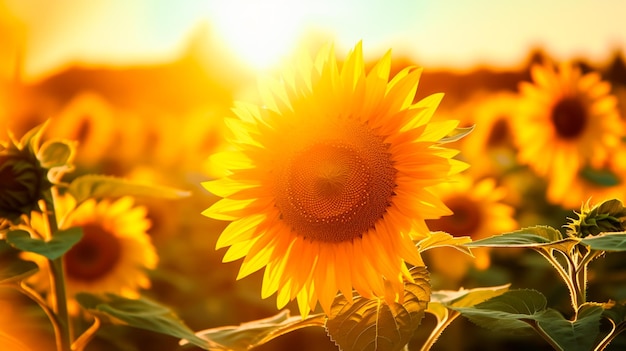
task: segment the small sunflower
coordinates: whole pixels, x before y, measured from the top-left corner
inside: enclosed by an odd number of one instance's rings
[[[498,186],[493,178],[486,178],[476,181],[468,176],[464,175],[456,177],[454,181],[437,186],[435,190],[446,205],[452,211],[453,215],[427,221],[429,228],[435,231],[443,231],[456,236],[470,236],[473,240],[477,240],[517,229],[517,223],[514,217],[514,208],[502,201],[506,195],[506,189]],[[430,250],[428,263],[432,270],[459,279],[464,276],[468,268],[472,265],[479,269],[487,269],[490,264],[490,257],[489,250],[485,248],[471,250],[476,257],[474,259],[460,252],[451,253],[450,249]]]
[[[584,74],[575,65],[563,63],[557,69],[548,65],[536,65],[531,68],[533,83],[523,82],[520,86],[522,100],[515,118],[515,142],[519,151],[518,160],[523,164],[527,164],[539,175],[548,179],[548,198],[553,193],[562,193],[570,186],[581,169],[588,164],[592,167],[600,167],[610,155],[610,151],[617,146],[622,133],[622,126],[616,105],[617,99],[610,93],[611,87],[609,83],[601,80],[601,76],[595,72]]]
[[[46,133],[48,137],[68,139],[78,141],[80,146],[77,151],[77,163],[89,166],[95,165],[105,157],[115,143],[118,132],[118,125],[113,107],[99,94],[87,91],[78,94],[51,120]]]
[[[590,166],[583,167],[576,176],[576,179],[569,188],[562,192],[552,192],[548,200],[553,203],[559,205],[564,208],[574,210],[578,209],[589,200],[597,203],[611,199],[618,199],[626,202],[626,165],[621,161],[626,159],[626,145],[622,144],[613,152],[611,158],[607,159],[603,166],[599,168],[594,168]]]
[[[463,106],[461,112],[464,116],[464,124],[474,126],[472,133],[466,138],[462,140],[461,148],[463,156],[473,166],[468,170],[477,176],[497,176],[508,170],[516,164],[516,150],[513,142],[512,121],[519,98],[515,93],[504,92],[481,94],[470,100],[470,102]]]
[[[158,260],[155,250],[147,233],[150,223],[146,216],[146,208],[139,206],[135,206],[132,197],[125,197],[115,200],[102,200],[98,202],[92,199],[85,201],[74,209],[74,201],[70,196],[60,199],[58,209],[60,214],[59,225],[61,229],[81,227],[83,231],[83,238],[63,256],[67,291],[69,298],[80,292],[99,293],[109,292],[132,298],[137,297],[139,288],[149,288],[150,282],[145,270],[155,268]],[[49,267],[45,258],[37,254],[23,253],[23,258],[34,261],[41,269],[33,278],[32,283],[39,289],[46,288]],[[41,228],[44,222],[34,217],[32,225]]]
[[[449,177],[465,168],[465,164],[453,159],[457,151],[442,147],[440,140],[454,130],[458,121],[430,122],[431,117],[443,95],[437,93],[414,104],[414,97],[422,69],[408,67],[389,80],[391,57],[388,51],[367,74],[360,42],[339,68],[332,46],[321,50],[314,61],[305,56],[278,81],[270,79],[261,91],[263,107],[240,103],[233,109],[238,118],[227,119],[235,150],[216,154],[213,160],[228,165],[230,175],[203,184],[211,192],[222,198],[204,212],[208,217],[232,221],[218,239],[217,248],[230,246],[223,261],[233,261],[244,257],[238,279],[265,267],[262,292],[264,298],[277,292],[277,306],[281,308],[296,297],[303,317],[315,308],[318,301],[326,313],[338,291],[351,299],[353,288],[364,298],[378,297],[395,302],[403,295],[403,282],[411,278],[405,263],[424,265],[412,240],[430,235],[424,220],[451,214],[447,208],[429,188],[446,181]]]

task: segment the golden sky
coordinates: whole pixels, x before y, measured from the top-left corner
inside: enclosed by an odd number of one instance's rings
[[[25,77],[36,77],[63,63],[72,62],[131,64],[171,60],[184,49],[185,40],[202,21],[234,52],[245,62],[260,70],[276,65],[281,58],[290,53],[302,38],[312,33],[333,39],[339,52],[346,51],[358,41],[363,40],[365,51],[376,54],[389,48],[409,54],[424,66],[466,69],[479,65],[505,67],[522,63],[531,48],[540,47],[558,59],[582,57],[595,61],[605,60],[617,50],[626,51],[626,28],[623,24],[626,2],[621,0],[519,0],[503,1],[481,0],[298,0],[188,0],[180,1],[158,0],[4,0],[8,11],[25,24],[27,41],[26,48]]]

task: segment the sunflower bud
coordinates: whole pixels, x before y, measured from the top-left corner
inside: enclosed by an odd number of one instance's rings
[[[49,168],[60,167],[60,162],[54,162],[56,157],[51,156],[58,147],[54,148],[47,146],[44,150],[40,150],[41,137],[47,121],[29,131],[19,140],[14,139],[9,131],[10,141],[8,145],[0,143],[0,218],[14,222],[23,214],[29,215],[31,211],[39,209],[38,201],[44,198],[44,194],[53,186],[48,177]],[[70,161],[71,151],[65,159]],[[40,158],[39,151],[43,151]]]
[[[28,214],[33,210],[38,209],[38,201],[43,198],[43,193],[48,190],[52,186],[47,177],[47,169],[43,168],[37,158],[29,148],[21,150],[14,147],[10,147],[0,152],[0,217],[14,221],[23,214]]]
[[[570,222],[566,226],[568,235],[574,237],[585,237],[591,235],[595,235],[607,232],[621,232],[626,231],[626,210],[620,200],[613,199],[605,201],[590,208],[588,204],[584,205],[578,215],[578,219],[570,218]]]

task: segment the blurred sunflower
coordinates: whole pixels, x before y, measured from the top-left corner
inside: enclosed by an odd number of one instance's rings
[[[262,292],[264,298],[276,292],[278,309],[296,297],[301,314],[305,316],[319,303],[327,313],[338,291],[351,299],[353,287],[364,298],[379,297],[394,302],[403,296],[404,279],[412,280],[405,263],[424,265],[412,240],[430,235],[424,220],[451,214],[429,187],[446,182],[449,176],[465,168],[465,164],[452,158],[458,151],[441,147],[440,140],[454,130],[458,121],[430,122],[431,117],[443,95],[438,94],[413,102],[422,69],[407,67],[389,81],[391,55],[388,51],[366,75],[360,42],[339,67],[332,47],[321,50],[314,61],[307,57],[300,57],[296,67],[289,69],[279,81],[269,79],[261,90],[263,107],[238,103],[234,110],[238,119],[227,119],[236,151],[216,153],[214,160],[228,165],[231,175],[203,184],[211,192],[222,198],[203,213],[211,218],[232,221],[218,239],[217,248],[230,246],[223,260],[232,261],[244,257],[238,279],[265,267]]]
[[[548,200],[567,209],[577,210],[590,199],[595,203],[599,203],[606,200],[615,199],[626,201],[626,166],[623,162],[626,157],[626,146],[622,143],[617,149],[613,151],[611,158],[607,159],[603,166],[599,168],[594,168],[588,165],[580,170],[576,176],[576,180],[566,191],[560,192],[553,192]]]
[[[114,200],[102,200],[98,202],[92,199],[86,201],[75,207],[75,201],[68,196],[59,199],[57,209],[59,216],[59,229],[66,229],[80,226],[83,231],[83,238],[63,256],[67,289],[70,299],[78,292],[100,293],[109,292],[132,298],[137,297],[139,288],[149,288],[150,282],[145,270],[156,268],[158,258],[149,236],[146,232],[150,226],[144,207],[134,205],[134,200],[130,197],[125,197]],[[41,270],[29,281],[40,290],[47,289],[49,268],[47,261],[43,256],[27,252],[22,254],[23,258],[37,263]],[[33,216],[32,226],[39,229],[38,232],[45,233],[42,229],[45,224],[44,219]]]
[[[525,82],[520,83],[521,101],[515,120],[515,143],[519,150],[518,159],[522,164],[527,164],[539,175],[548,179],[548,197],[553,197],[555,193],[563,193],[571,186],[580,170],[588,164],[592,167],[600,167],[610,155],[610,151],[616,147],[622,134],[622,126],[616,104],[616,97],[610,94],[611,87],[609,83],[601,80],[601,76],[595,72],[584,74],[576,67],[571,64],[563,63],[556,69],[549,65],[536,65],[531,68],[533,83]]]
[[[454,181],[443,183],[435,187],[434,191],[441,197],[445,205],[452,211],[453,215],[427,221],[429,228],[434,231],[442,231],[457,236],[470,236],[473,240],[477,240],[517,229],[517,223],[514,218],[514,208],[502,201],[506,195],[506,189],[498,186],[493,178],[485,178],[477,181],[466,175],[455,177]],[[449,248],[428,251],[428,264],[433,272],[441,273],[455,281],[461,279],[472,265],[481,270],[490,267],[490,253],[488,248],[471,249],[476,258],[472,258],[465,254]]]
[[[464,124],[474,126],[472,133],[466,138],[462,140],[461,145],[462,154],[472,166],[469,171],[477,177],[488,176],[498,176],[515,165],[517,156],[514,144],[511,124],[519,98],[516,94],[505,92],[496,92],[498,93],[481,94],[473,99],[462,108],[468,113],[461,113],[466,116]]]
[[[99,164],[105,156],[109,155],[110,148],[115,145],[118,134],[118,125],[113,107],[99,94],[92,92],[84,92],[77,95],[55,116],[51,120],[46,133],[47,137],[61,138],[78,141],[80,147],[77,151],[76,160],[77,164],[91,167]]]

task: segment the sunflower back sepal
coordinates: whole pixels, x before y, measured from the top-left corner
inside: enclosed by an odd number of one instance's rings
[[[290,310],[283,310],[275,315],[267,318],[246,322],[236,326],[224,326],[195,332],[197,336],[222,346],[223,350],[238,351],[246,351],[262,345],[280,336],[299,329],[307,327],[324,327],[325,314],[318,314],[310,315],[304,319],[300,316],[290,316]],[[185,340],[181,340],[180,345],[184,347],[194,346]]]
[[[403,349],[408,343],[419,326],[424,315],[430,298],[430,289],[429,274],[425,267],[415,267],[410,271],[415,283],[405,283],[404,297],[403,302],[388,303],[382,298],[367,299],[356,295],[351,303],[344,295],[338,295],[333,303],[325,324],[326,330],[332,341],[343,351],[371,350],[382,351],[398,351]]]
[[[4,286],[18,284],[38,271],[38,267],[36,263],[30,261],[26,261],[18,259],[14,259],[10,261],[1,265],[0,266],[0,286]]]
[[[22,251],[35,253],[43,256],[51,260],[54,260],[62,256],[68,251],[77,243],[79,242],[83,235],[83,230],[79,227],[73,227],[65,230],[60,230],[55,232],[50,240],[43,240],[32,237],[29,232],[22,230],[13,230],[6,233],[6,239],[9,244],[15,248]]]
[[[68,192],[73,196],[78,204],[90,199],[116,198],[125,196],[140,197],[153,197],[171,199],[181,198],[190,196],[190,192],[183,190],[165,186],[135,182],[125,179],[112,176],[91,174],[78,177],[71,182],[68,188]]]
[[[156,302],[142,297],[138,299],[132,299],[109,293],[101,295],[97,295],[86,293],[78,293],[75,298],[81,307],[104,322],[138,328],[186,340],[196,346],[206,350],[221,349],[220,346],[212,343],[195,335],[192,330],[179,319],[171,309]]]

